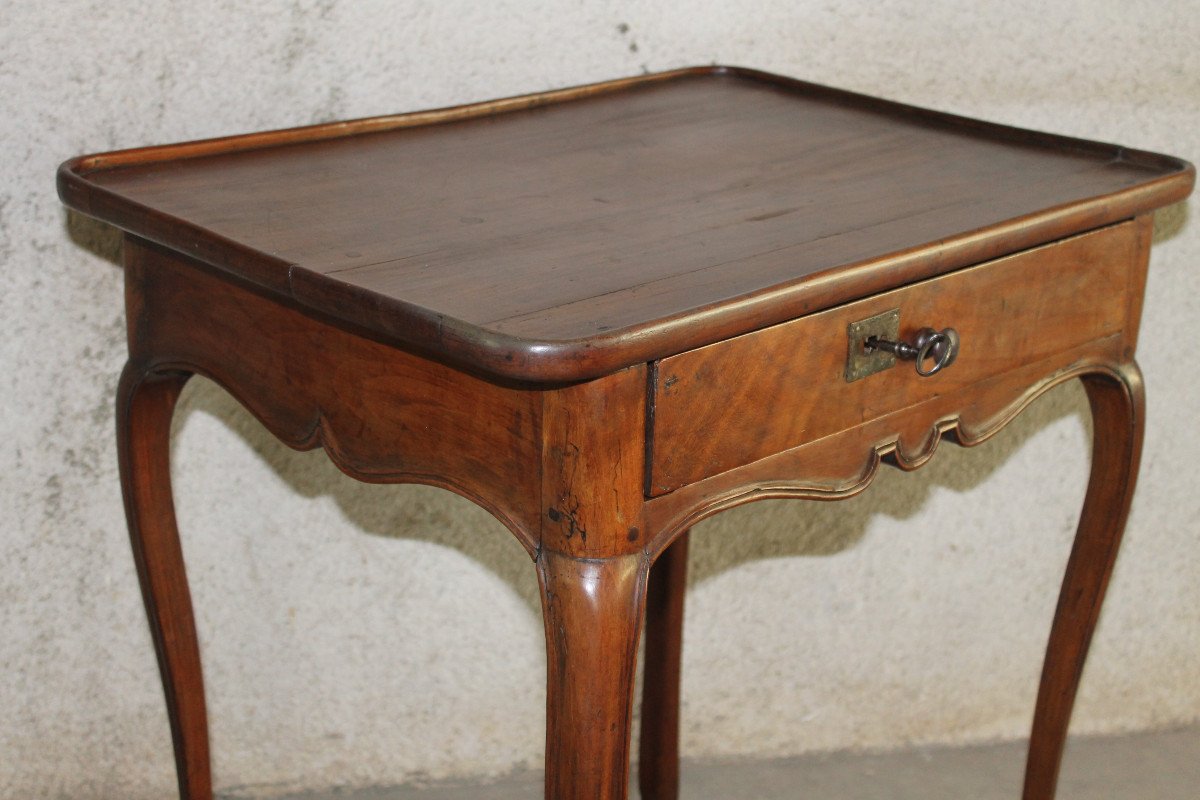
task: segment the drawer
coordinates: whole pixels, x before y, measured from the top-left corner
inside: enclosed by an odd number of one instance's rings
[[[1129,299],[1140,297],[1146,250],[1136,222],[1125,222],[974,266],[657,361],[650,377],[647,494],[654,496],[856,426],[1013,369],[1055,356],[1097,339],[1135,329],[1138,309]],[[857,380],[847,381],[848,325],[899,308],[900,338],[910,342],[918,328],[955,328],[960,336],[959,355],[952,365],[929,377],[918,376],[910,360]]]

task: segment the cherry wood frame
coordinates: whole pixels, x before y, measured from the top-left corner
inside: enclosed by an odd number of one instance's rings
[[[647,639],[639,782],[643,797],[666,800],[678,794],[678,691],[688,528],[723,509],[765,498],[839,499],[866,489],[881,463],[913,470],[927,461],[944,438],[969,447],[990,438],[1035,398],[1069,379],[1083,381],[1095,422],[1091,478],[1050,635],[1033,722],[1023,798],[1052,799],[1073,701],[1133,495],[1144,427],[1144,391],[1134,355],[1152,227],[1150,211],[1191,191],[1192,167],[1164,156],[1120,151],[1151,172],[1143,181],[1052,209],[1029,208],[1023,217],[899,254],[891,253],[695,312],[556,346],[504,337],[447,319],[432,328],[426,312],[349,290],[108,190],[93,173],[116,165],[149,164],[349,135],[344,125],[75,159],[60,171],[60,191],[67,204],[124,227],[129,360],[121,379],[117,415],[120,467],[131,541],[166,695],[182,799],[212,800],[212,784],[201,659],[171,494],[168,435],[175,402],[190,376],[200,374],[228,390],[277,437],[296,449],[322,448],[343,472],[363,481],[427,483],[455,491],[487,509],[515,535],[534,562],[541,588],[547,644],[546,798],[619,800],[626,797],[636,653],[644,625]],[[843,380],[825,366],[781,387],[770,362],[745,365],[745,342],[785,351],[810,337],[823,309],[855,316],[891,289],[922,299],[949,297],[1013,268],[978,263],[1028,251],[1038,271],[1011,273],[1015,282],[1033,281],[1033,295],[1011,295],[1028,307],[1049,350],[1021,350],[1026,340],[1005,341],[1017,354],[961,380],[890,379],[887,409],[863,409],[860,419],[808,440],[781,423]],[[774,405],[765,452],[739,450],[747,435],[737,414],[712,417],[736,455],[711,469],[696,467],[663,490],[648,485],[654,460],[688,448],[686,424],[667,436],[656,428],[655,409],[669,368],[691,365],[694,373],[736,367],[747,397],[766,391]],[[351,123],[351,134],[502,113],[720,70],[703,69],[443,111]],[[1106,324],[1046,313],[1035,297],[1064,276],[1049,267],[1070,260],[1107,263],[1112,277],[1079,301],[1107,308]],[[975,130],[985,138],[1096,153],[1110,147],[991,126],[754,74],[843,102]],[[729,399],[693,386],[677,413],[705,414]],[[971,307],[955,323],[970,329]]]

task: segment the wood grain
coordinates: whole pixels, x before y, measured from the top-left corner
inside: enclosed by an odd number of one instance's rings
[[[646,366],[638,365],[594,381],[543,392],[542,421],[542,503],[540,551],[554,551],[580,558],[604,558],[644,552],[647,533],[640,525],[645,447],[645,406]]]
[[[176,523],[170,476],[169,445],[172,414],[180,392],[190,375],[182,372],[156,373],[131,360],[124,369],[118,389],[117,412],[118,457],[130,540],[149,626],[155,648],[166,701],[181,800],[213,800],[205,696],[198,641],[183,554]]]
[[[1037,381],[1032,377],[1048,367],[1042,362],[972,387],[970,400],[951,395],[711,478],[647,502],[644,525],[657,533],[648,548],[662,560],[673,558],[678,545],[687,541],[687,528],[722,510],[757,500],[777,498],[832,500],[852,496],[867,488],[881,463],[914,470],[927,462],[944,436],[964,446],[976,446],[997,433],[1036,398],[1068,380],[1081,379],[1087,391],[1094,420],[1093,467],[1076,538],[1064,578],[1048,644],[1029,743],[1023,800],[1054,800],[1071,713],[1089,647],[1118,550],[1136,480],[1144,427],[1144,390],[1137,364],[1120,361],[1125,346],[1118,334],[1088,348],[1093,353]],[[681,621],[684,585],[677,583],[674,596],[661,594],[651,603],[664,604],[671,610],[655,612],[659,630],[652,646],[649,610],[647,621],[647,689],[652,707],[678,692],[678,673],[671,670],[679,657],[679,642],[671,639],[670,625]],[[677,797],[678,757],[668,757],[678,742],[660,721],[643,725],[658,732],[658,739],[643,743],[642,796],[672,800]],[[666,667],[651,669],[650,657],[666,652]],[[962,406],[954,415],[938,414],[957,401]],[[678,710],[667,703],[667,716]]]
[[[546,800],[626,800],[634,682],[638,639],[642,625],[649,560],[639,553],[608,559],[581,559],[546,550],[538,556],[538,571],[542,593],[547,643],[547,720],[545,794]]]
[[[1149,220],[1140,224],[1124,223],[920,283],[660,361],[655,372],[649,494],[657,496],[698,480],[967,387],[996,375],[1128,328],[1129,296],[1141,283],[1149,247]],[[910,340],[917,329],[954,327],[961,335],[961,353],[951,367],[929,378],[917,375],[911,363],[900,362],[888,370],[848,383],[845,378],[848,325],[898,307],[902,337]]]
[[[1060,384],[1094,373],[1113,373],[1124,361],[1124,344],[1118,334],[979,383],[966,390],[944,394],[897,412],[797,447],[783,451],[648,500],[643,511],[644,526],[654,534],[647,546],[652,556],[662,551],[679,535],[707,517],[743,504],[768,499],[839,500],[867,490],[882,464],[915,471],[930,461],[945,438],[962,446],[975,446],[989,440],[1039,397]]]
[[[594,377],[1135,215],[1187,195],[1194,178],[1190,164],[1167,157],[980,123],[745,70],[713,68],[688,70],[458,109],[76,159],[61,168],[60,191],[66,204],[247,279],[291,300],[366,329],[382,340],[417,347],[444,361],[512,379],[568,381]]]
[[[679,793],[680,682],[681,678],[684,610],[687,579],[688,549],[688,532],[683,532],[655,561],[650,572],[646,610],[645,657],[638,769],[638,783],[641,800],[677,800]]]
[[[542,512],[537,564],[542,590],[547,642],[547,708],[546,797],[558,800],[624,800],[627,791],[635,661],[642,623],[650,561],[645,551],[646,533],[641,526],[646,366],[638,365],[594,381],[547,391],[543,394]]]
[[[722,509],[768,497],[837,499],[866,489],[881,463],[913,470],[930,460],[943,438],[974,446],[993,435],[1039,395],[1068,380],[1084,379],[1096,422],[1092,478],[1047,650],[1027,769],[1026,800],[1051,800],[1072,704],[1132,494],[1142,434],[1143,398],[1134,356],[1154,210],[1189,193],[1195,170],[1179,159],[959,118],[747,70],[714,66],[455,108],[74,159],[59,169],[59,190],[67,205],[124,228],[130,358],[118,401],[118,444],[130,534],[165,691],[183,799],[212,800],[201,659],[171,498],[168,445],[172,408],[188,375],[201,374],[224,386],[287,445],[323,449],[349,475],[367,481],[428,483],[458,492],[489,510],[522,542],[535,564],[542,593],[547,649],[547,799],[622,800],[627,795],[636,647],[650,594],[641,784],[645,797],[673,798],[678,786],[678,698],[687,529]],[[929,380],[901,368],[850,384],[843,381],[847,322],[900,306],[903,334],[925,325],[957,327],[964,340],[958,364]]]
[[[1031,733],[1025,777],[1023,800],[1053,800],[1070,719],[1085,661],[1120,545],[1137,479],[1145,425],[1145,396],[1140,370],[1131,362],[1107,374],[1088,375],[1084,379],[1093,418],[1093,446],[1091,475],[1075,540],[1065,574],[1047,648]]]
[[[276,436],[294,449],[324,448],[335,464],[349,475],[370,482],[409,482],[436,485],[462,494],[490,511],[515,534],[531,554],[538,548],[538,519],[541,395],[536,391],[490,382],[346,331],[261,293],[230,282],[198,262],[130,237],[125,243],[131,358],[159,370],[177,370],[200,373],[228,390]]]

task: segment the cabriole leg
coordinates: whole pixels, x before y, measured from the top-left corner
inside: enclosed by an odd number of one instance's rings
[[[684,532],[659,556],[650,573],[646,615],[646,642],[638,772],[641,800],[676,800],[679,792],[679,714],[683,616],[687,572],[688,532]]]
[[[1035,711],[1025,777],[1023,800],[1053,800],[1070,717],[1082,670],[1125,525],[1136,480],[1144,428],[1144,394],[1140,371],[1131,363],[1110,374],[1087,375],[1083,379],[1095,424],[1091,475],[1074,545],[1069,559],[1049,639]]]
[[[637,646],[644,609],[648,562],[641,553],[604,559],[583,559],[545,551],[538,558],[547,640],[547,728],[545,797],[549,800],[625,800],[627,794],[633,685]]]
[[[188,373],[150,374],[131,363],[122,374],[117,403],[118,455],[129,533],[150,629],[157,655],[171,728],[181,800],[211,800],[212,795],[206,710],[198,644],[185,568],[176,525],[169,471],[169,442],[172,414],[179,395],[188,378]]]

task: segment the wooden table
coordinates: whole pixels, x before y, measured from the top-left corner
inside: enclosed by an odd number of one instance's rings
[[[426,482],[463,494],[496,515],[529,551],[541,584],[548,654],[547,798],[625,798],[636,649],[644,618],[647,638],[640,782],[644,798],[676,797],[680,632],[688,527],[722,509],[763,498],[841,499],[867,488],[881,461],[910,470],[926,462],[944,437],[968,446],[986,440],[1038,395],[1068,379],[1083,379],[1096,421],[1092,474],[1048,646],[1033,725],[1024,798],[1051,799],[1075,691],[1133,493],[1143,429],[1143,391],[1134,355],[1154,211],[1191,191],[1194,168],[1175,158],[977,122],[737,68],[692,69],[449,109],[82,157],[59,169],[59,192],[66,205],[124,229],[130,357],[119,388],[120,464],[132,543],[166,693],[182,797],[211,798],[206,712],[193,614],[173,511],[168,465],[168,423],[187,377],[199,373],[225,387],[283,441],[301,450],[321,446],[344,472],[368,482]]]

